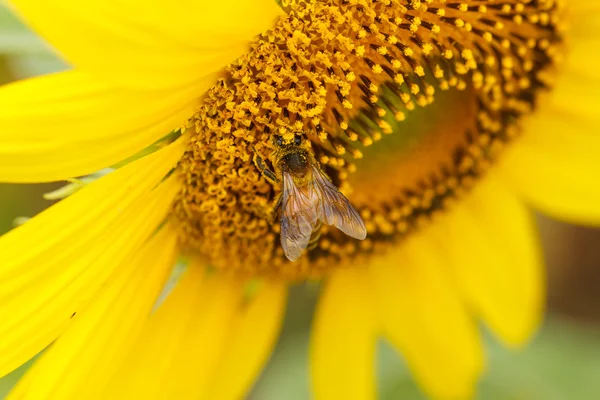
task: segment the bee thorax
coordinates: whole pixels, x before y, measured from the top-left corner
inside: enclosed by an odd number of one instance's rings
[[[282,159],[282,163],[286,169],[290,171],[293,175],[300,176],[306,175],[309,171],[309,166],[310,166],[308,154],[303,150],[287,153]]]

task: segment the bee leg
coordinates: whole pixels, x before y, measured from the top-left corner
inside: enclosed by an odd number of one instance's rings
[[[253,159],[253,161],[261,173],[267,180],[273,184],[278,184],[279,180],[273,171],[270,170],[266,165],[263,159],[255,153]]]
[[[274,199],[273,203],[273,207],[271,209],[270,215],[269,217],[272,223],[275,223],[280,209],[282,205],[282,201],[283,195],[282,197],[281,193]]]

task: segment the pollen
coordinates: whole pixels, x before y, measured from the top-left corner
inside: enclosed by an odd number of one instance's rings
[[[535,109],[537,96],[552,85],[552,73],[562,50],[560,1],[548,0],[465,0],[458,2],[443,0],[290,0],[281,2],[287,14],[254,41],[247,53],[228,66],[185,127],[192,139],[176,171],[184,185],[172,207],[171,220],[178,228],[180,241],[189,252],[200,254],[217,269],[245,276],[276,276],[291,280],[320,277],[347,261],[379,253],[427,223],[473,186],[517,133],[521,116]],[[325,173],[361,214],[369,233],[362,243],[324,225],[317,245],[293,264],[285,258],[279,240],[280,227],[276,201],[282,184],[269,178],[255,165],[258,157],[271,170],[278,161],[275,156],[275,136],[289,143],[302,136]]]

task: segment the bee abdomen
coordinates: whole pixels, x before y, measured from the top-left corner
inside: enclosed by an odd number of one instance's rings
[[[311,234],[307,247],[307,251],[311,251],[311,250],[315,249],[321,236],[321,232],[322,222],[318,221],[317,225],[316,225]]]

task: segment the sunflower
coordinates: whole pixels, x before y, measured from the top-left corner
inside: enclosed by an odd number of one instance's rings
[[[597,1],[572,2],[504,0],[448,2],[441,0],[300,0],[276,4],[273,0],[48,2],[12,0],[13,10],[58,50],[73,69],[8,85],[0,89],[0,181],[29,183],[67,180],[112,166],[116,168],[0,238],[0,375],[5,375],[40,353],[8,398],[241,398],[251,387],[277,340],[289,286],[308,280],[323,284],[314,322],[310,367],[315,398],[375,398],[374,367],[376,341],[382,336],[401,352],[424,391],[436,399],[469,398],[485,364],[477,323],[482,320],[507,347],[525,344],[541,319],[544,290],[543,265],[528,204],[552,216],[576,223],[600,224],[600,192],[592,184],[600,169],[595,88],[599,85]],[[369,233],[361,242],[324,223],[297,261],[288,261],[279,240],[286,232],[275,202],[283,190],[276,178],[278,144],[297,142],[334,191],[343,192]],[[171,290],[164,290],[178,260],[187,266]]]

